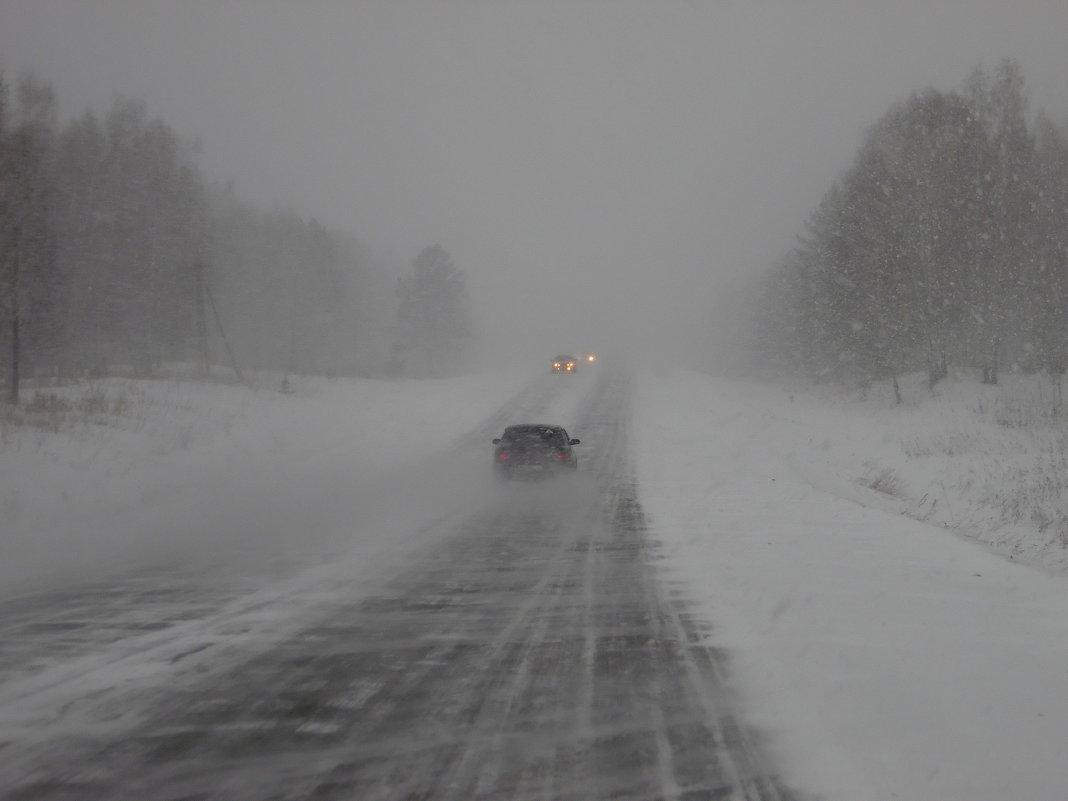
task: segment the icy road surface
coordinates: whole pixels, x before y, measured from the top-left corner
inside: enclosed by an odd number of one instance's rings
[[[754,732],[741,720],[727,683],[724,654],[711,647],[702,623],[689,607],[685,590],[661,580],[659,543],[647,533],[629,449],[630,381],[625,373],[606,371],[539,380],[453,449],[456,465],[438,458],[422,469],[443,471],[441,516],[422,530],[417,546],[372,579],[365,563],[349,571],[345,560],[295,570],[282,579],[161,571],[47,596],[26,596],[0,604],[0,797],[7,799],[531,799],[789,799]],[[487,477],[488,438],[506,422],[545,417],[561,422],[583,440],[580,471],[572,480],[493,487]],[[449,481],[482,481],[477,492],[449,490]]]

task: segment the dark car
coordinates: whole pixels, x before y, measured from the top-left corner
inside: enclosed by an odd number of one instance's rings
[[[561,373],[568,374],[573,373],[577,370],[578,362],[576,358],[570,355],[565,354],[561,354],[556,356],[553,360],[551,369],[553,373]]]
[[[548,477],[563,471],[577,470],[578,462],[572,446],[580,443],[579,439],[571,439],[563,428],[555,425],[535,424],[508,425],[500,438],[494,439],[494,468],[499,478],[506,479],[524,477],[535,478]]]

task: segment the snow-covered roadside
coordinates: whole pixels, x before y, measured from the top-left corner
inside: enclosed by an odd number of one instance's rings
[[[367,488],[367,506],[391,503],[373,483],[450,445],[530,382],[530,375],[512,372],[439,380],[303,379],[293,394],[187,381],[131,381],[114,379],[67,391],[81,406],[74,422],[62,422],[56,431],[7,424],[0,433],[0,586],[8,590],[34,584],[49,571],[59,576],[189,551],[212,553],[289,541],[297,545],[346,531],[361,487]]]
[[[733,673],[749,718],[769,734],[790,783],[831,799],[1063,799],[1068,783],[1068,581],[1012,562],[936,527],[909,519],[893,508],[869,507],[840,496],[840,485],[817,487],[795,457],[824,441],[864,427],[863,415],[790,398],[781,389],[721,380],[692,372],[644,377],[639,384],[634,426],[639,484],[654,535],[664,541],[671,573],[685,581],[712,626],[711,640],[734,654]],[[877,500],[882,493],[857,487]]]
[[[771,393],[771,404],[788,397],[790,409],[776,416],[796,419],[800,415],[811,428],[809,439],[791,457],[795,466],[814,484],[842,496],[903,513],[944,527],[983,543],[1004,556],[1068,574],[1068,427],[1059,416],[1062,405],[1048,377],[1009,374],[996,386],[982,386],[974,378],[942,381],[930,392],[922,375],[906,376],[900,381],[904,404],[894,405],[890,386],[874,386],[864,400],[846,397],[829,388],[819,397],[812,391]]]

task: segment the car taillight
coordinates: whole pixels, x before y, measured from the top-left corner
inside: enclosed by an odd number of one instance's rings
[[[560,451],[555,454],[555,458],[556,458],[560,461],[568,461],[569,457],[568,453],[565,451]]]
[[[504,462],[509,460],[510,456],[508,452],[503,451],[498,453],[497,457],[498,461]]]

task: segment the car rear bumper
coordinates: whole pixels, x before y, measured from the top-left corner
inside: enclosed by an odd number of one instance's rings
[[[507,466],[495,465],[495,471],[500,478],[514,480],[538,480],[550,477],[565,472],[572,472],[578,465],[573,462],[542,462],[544,463],[514,464]]]

